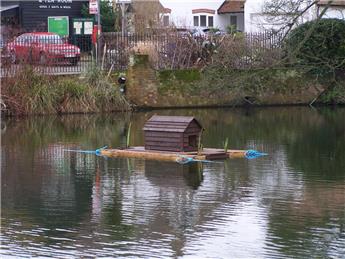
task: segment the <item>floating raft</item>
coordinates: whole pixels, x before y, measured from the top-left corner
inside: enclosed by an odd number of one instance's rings
[[[227,152],[221,149],[208,148],[204,148],[201,152],[175,152],[165,151],[147,150],[143,147],[132,147],[125,149],[100,149],[99,154],[103,156],[112,157],[138,158],[153,160],[164,161],[178,161],[181,157],[188,158],[192,159],[196,161],[198,160],[202,161],[207,160],[209,161],[214,160],[221,160],[229,158],[243,158],[247,156],[248,150],[227,150]]]

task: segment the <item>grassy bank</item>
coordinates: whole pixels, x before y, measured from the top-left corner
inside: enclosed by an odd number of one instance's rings
[[[135,78],[139,78],[137,87],[132,87],[129,82],[128,86],[127,101],[124,96],[120,94],[116,80],[118,76],[108,77],[95,68],[91,70],[86,74],[81,76],[50,76],[36,73],[29,67],[24,67],[15,77],[2,79],[1,90],[2,112],[8,115],[84,113],[92,113],[131,110],[130,102],[136,103],[138,107],[183,107],[216,106],[269,105],[314,104],[345,104],[345,78],[341,74],[335,78],[318,78],[301,69],[293,68],[273,68],[240,70],[230,69],[222,69],[218,67],[207,67],[202,73],[199,69],[153,71],[148,75],[157,78],[152,80],[141,79],[145,73],[141,70],[133,71]],[[137,95],[136,102],[132,100]]]
[[[158,72],[159,86],[159,93],[164,96],[170,96],[174,95],[179,99],[186,97],[191,101],[194,97],[207,98],[217,98],[217,103],[229,103],[229,99],[231,105],[239,105],[251,103],[256,105],[269,104],[309,104],[312,102],[316,104],[345,104],[345,78],[337,77],[335,81],[328,78],[319,78],[310,74],[306,71],[296,68],[271,68],[246,70],[226,69],[222,69],[218,67],[210,67],[201,72],[197,70],[173,71],[162,71]],[[211,105],[211,99],[207,100]],[[207,102],[202,104],[207,106]]]
[[[286,104],[294,104],[303,103],[310,104],[309,100],[316,104],[345,104],[345,82],[344,78],[327,76],[322,77],[309,73],[308,69],[304,69],[296,67],[280,67],[276,68],[269,68],[245,70],[222,70],[218,68],[213,68],[206,70],[203,76],[204,80],[199,85],[200,89],[208,87],[214,89],[214,91],[229,91],[239,99],[243,99],[249,97],[257,104],[268,101],[267,98],[273,98],[272,101],[275,104],[281,104],[279,99],[285,99]],[[277,96],[279,98],[274,100]]]
[[[36,72],[30,66],[23,68],[13,77],[2,79],[1,86],[2,106],[2,111],[7,115],[47,114],[80,113],[87,113],[109,111],[129,110],[131,108],[129,104],[119,91],[117,85],[104,75],[96,68],[91,69],[89,72],[81,77],[77,76],[55,76],[43,75]]]

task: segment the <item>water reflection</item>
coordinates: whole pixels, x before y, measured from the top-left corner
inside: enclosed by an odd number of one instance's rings
[[[145,163],[145,175],[148,180],[153,184],[162,187],[179,189],[178,188],[184,189],[188,186],[195,190],[197,190],[201,183],[203,179],[202,170],[202,164],[198,163],[194,163],[187,165],[181,165],[177,163],[169,162],[162,163],[158,161],[154,161],[147,160]]]
[[[2,133],[1,195],[2,239],[1,255],[20,257],[30,256],[57,257],[117,257],[121,256],[144,257],[215,257],[220,258],[243,257],[340,257],[345,254],[345,166],[344,162],[345,152],[345,109],[330,110],[324,109],[317,111],[300,107],[286,109],[282,108],[250,110],[197,110],[155,111],[160,114],[195,115],[206,129],[204,137],[204,146],[221,147],[225,137],[229,138],[229,146],[234,149],[251,148],[267,152],[270,156],[250,161],[242,159],[228,160],[222,164],[186,165],[129,159],[107,159],[90,155],[63,152],[64,148],[93,149],[107,144],[114,147],[124,146],[128,124],[132,122],[131,145],[143,144],[141,128],[153,112],[122,115],[47,117],[4,121],[5,129]]]

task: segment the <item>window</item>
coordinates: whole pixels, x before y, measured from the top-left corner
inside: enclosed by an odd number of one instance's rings
[[[63,42],[60,36],[56,35],[43,35],[45,36],[40,36],[39,39],[40,42],[46,44],[63,44]]]
[[[169,16],[168,15],[164,15],[163,18],[163,25],[165,26],[169,26]]]
[[[196,27],[213,27],[214,25],[214,19],[213,15],[195,15],[197,16],[193,16],[193,25]]]
[[[199,16],[194,16],[193,19],[194,23],[193,21],[194,26],[199,26]]]
[[[17,42],[15,43],[23,43],[26,38],[26,36],[22,35],[18,37],[17,37],[15,41]]]
[[[208,16],[208,27],[213,27],[213,16]]]
[[[208,16],[204,15],[200,15],[200,26],[205,27],[207,26],[206,21],[206,17]]]
[[[230,16],[230,25],[232,25],[236,30],[237,28],[237,16]]]

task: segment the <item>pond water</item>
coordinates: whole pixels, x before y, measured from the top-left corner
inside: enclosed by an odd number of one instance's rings
[[[296,258],[345,258],[345,109],[290,107],[291,108],[234,109],[165,110],[130,114],[84,115],[74,115],[58,117],[35,117],[24,119],[5,119],[1,125],[1,240],[0,257],[5,258],[46,257],[59,258],[99,258],[103,257],[168,258],[174,257],[193,258]],[[181,165],[176,163],[102,157],[86,154],[63,152],[66,148],[93,150],[102,146],[125,147],[128,126],[131,122],[130,145],[143,145],[142,128],[146,120],[154,114],[175,115],[194,115],[206,129],[203,136],[203,146],[223,148],[224,139],[229,138],[229,147],[233,149],[257,149],[270,155],[256,159],[230,159],[221,163],[212,163]]]

